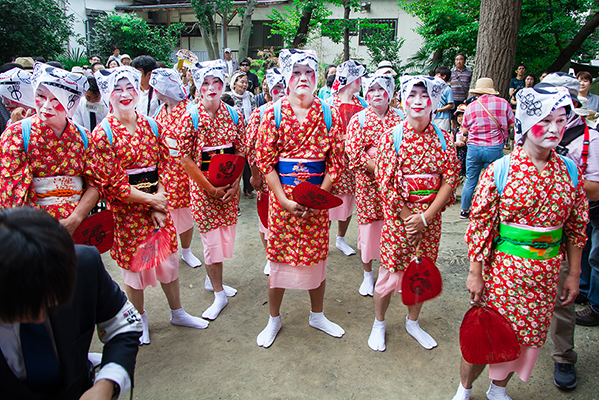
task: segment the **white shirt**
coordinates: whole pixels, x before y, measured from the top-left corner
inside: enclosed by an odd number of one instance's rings
[[[83,126],[91,132],[96,126],[91,127],[90,114],[92,112],[96,114],[96,124],[100,124],[101,121],[105,118],[109,111],[102,101],[95,103],[88,103],[84,96],[80,101],[80,102],[74,114],[72,119],[75,123]]]
[[[140,93],[138,103],[136,107],[136,110],[143,115],[153,117],[157,109],[161,103],[158,99],[154,90],[152,92],[152,97],[150,101],[149,113],[148,110],[148,98],[150,90],[149,89],[144,91],[140,87]]]

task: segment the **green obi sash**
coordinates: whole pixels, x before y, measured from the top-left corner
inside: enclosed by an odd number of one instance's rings
[[[549,259],[555,257],[559,254],[560,246],[562,239],[562,227],[551,230],[538,231],[501,223],[499,227],[499,234],[494,240],[497,250],[504,253],[524,258],[540,260],[541,259]]]

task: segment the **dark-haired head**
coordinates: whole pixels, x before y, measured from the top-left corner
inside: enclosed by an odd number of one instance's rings
[[[143,73],[146,74],[152,71],[157,68],[158,68],[156,60],[152,56],[146,55],[142,55],[133,59],[131,63],[131,67],[143,70]]]
[[[57,68],[64,69],[63,65],[60,62],[56,61],[50,61],[46,63],[49,65]]]
[[[3,73],[12,69],[15,68],[23,69],[23,66],[20,64],[14,63],[10,62],[12,63],[6,63],[1,66],[0,67],[0,73]]]
[[[18,322],[34,322],[45,316],[53,307],[67,304],[71,299],[75,285],[77,268],[74,242],[65,228],[54,218],[43,211],[27,207],[0,209],[0,283],[0,321],[7,323]]]

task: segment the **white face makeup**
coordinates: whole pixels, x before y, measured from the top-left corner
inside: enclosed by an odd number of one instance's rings
[[[562,139],[567,122],[566,110],[563,106],[552,112],[542,120],[533,126],[526,134],[526,142],[536,147],[544,149],[552,149],[556,147]]]
[[[425,118],[430,120],[431,116],[432,108],[432,103],[428,93],[425,87],[421,86],[414,86],[409,94],[405,100],[405,108],[407,116],[416,119],[421,119]]]
[[[284,96],[284,92],[285,88],[283,84],[282,83],[278,83],[280,84],[275,85],[271,91],[272,95],[273,102],[275,102],[279,99]]]
[[[40,119],[48,125],[56,125],[61,123],[67,118],[67,113],[65,109],[56,97],[44,86],[40,85],[36,91],[35,96],[36,111]]]
[[[310,95],[314,92],[316,85],[316,75],[314,70],[307,65],[294,65],[289,84],[289,92],[298,95]]]
[[[137,104],[139,96],[133,85],[125,78],[121,78],[116,84],[113,90],[110,95],[110,103],[113,109],[117,109],[121,111],[125,111],[134,110]]]
[[[203,101],[212,101],[218,99],[219,101],[223,91],[224,87],[223,82],[218,78],[214,76],[210,75],[206,76],[201,87],[199,88]]]
[[[389,98],[386,90],[381,87],[378,83],[374,83],[371,87],[366,94],[368,103],[373,106],[380,106],[389,104]]]

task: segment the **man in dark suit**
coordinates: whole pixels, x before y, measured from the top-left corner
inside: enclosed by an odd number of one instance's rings
[[[0,210],[0,377],[2,397],[9,399],[33,400],[42,399],[116,399],[131,387],[141,328],[140,316],[105,270],[97,250],[92,247],[74,245],[71,237],[58,221],[41,210],[24,207]],[[100,339],[104,344],[101,367],[93,382],[90,374],[91,365],[87,358],[89,348],[96,325]]]

